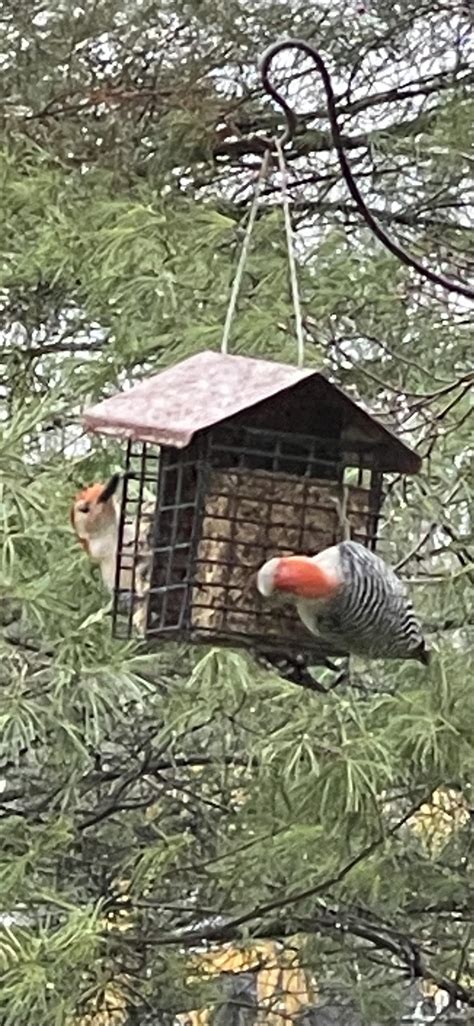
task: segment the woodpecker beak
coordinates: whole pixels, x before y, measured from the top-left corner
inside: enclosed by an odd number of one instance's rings
[[[107,502],[115,493],[118,487],[120,482],[121,476],[120,474],[114,474],[104,488],[97,501],[102,504]]]
[[[339,581],[310,558],[306,556],[291,556],[272,559],[264,564],[258,573],[257,584],[258,589],[264,597],[270,596],[274,591],[278,591],[291,594],[298,598],[303,598],[309,600],[328,600],[338,590]]]
[[[275,576],[280,559],[277,557],[266,562],[260,569],[257,576],[257,588],[260,594],[264,597],[269,597],[272,593],[275,587]]]

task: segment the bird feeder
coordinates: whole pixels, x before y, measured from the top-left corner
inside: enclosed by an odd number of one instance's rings
[[[336,653],[306,631],[291,604],[273,604],[263,600],[256,590],[256,573],[263,562],[272,556],[299,553],[314,554],[348,536],[375,551],[382,498],[383,476],[385,472],[416,473],[421,458],[319,372],[262,360],[204,351],[85,411],[83,420],[88,431],[126,440],[126,449],[114,611],[114,635],[126,639],[134,634],[134,612],[143,600],[133,582],[125,595],[120,587],[121,570],[131,555],[122,548],[124,525],[135,524],[137,537],[146,497],[148,510],[151,493],[154,510],[146,610],[141,622],[142,634],[149,643],[175,640],[226,645],[287,655],[297,654],[314,663]],[[345,515],[341,518],[341,496],[345,495]]]

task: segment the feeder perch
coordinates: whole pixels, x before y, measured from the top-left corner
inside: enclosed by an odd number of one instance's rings
[[[421,458],[319,372],[246,357],[204,351],[85,411],[83,421],[88,431],[123,439],[127,444],[114,608],[114,635],[125,639],[136,633],[137,622],[148,643],[175,640],[223,645],[302,657],[314,664],[338,653],[307,633],[290,604],[262,600],[256,589],[256,571],[268,557],[296,552],[314,554],[344,538],[344,522],[352,538],[374,550],[376,546],[384,472],[417,473]],[[130,556],[122,550],[123,525],[138,524],[150,512],[150,493],[153,504],[149,576],[145,607],[142,588],[133,582],[126,592],[120,587],[121,571],[130,582]],[[341,521],[341,494],[345,494],[345,522]]]

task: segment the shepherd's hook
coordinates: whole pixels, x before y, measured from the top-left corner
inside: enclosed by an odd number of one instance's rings
[[[287,124],[285,131],[278,141],[281,147],[293,139],[297,124],[297,118],[294,111],[271,83],[269,77],[269,72],[272,61],[277,54],[292,49],[301,51],[312,59],[322,78],[327,100],[327,106],[333,142],[343,177],[358,210],[373,233],[384,246],[403,263],[426,279],[450,292],[459,294],[470,299],[474,299],[474,288],[453,281],[425,266],[410,254],[383,229],[374,218],[368,208],[354,179],[350,165],[346,157],[338,120],[335,98],[330,76],[325,64],[319,53],[306,41],[294,38],[290,38],[269,46],[260,60],[260,71],[263,87],[284,112]]]

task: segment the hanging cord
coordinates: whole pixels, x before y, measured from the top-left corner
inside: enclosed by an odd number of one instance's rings
[[[474,288],[455,282],[435,272],[421,263],[392,238],[378,223],[369,210],[353,176],[350,165],[346,157],[338,120],[335,97],[330,76],[324,62],[318,52],[309,44],[303,40],[291,38],[268,47],[260,62],[261,79],[265,90],[282,109],[286,117],[287,127],[279,141],[281,146],[293,137],[296,126],[296,117],[294,112],[286,101],[269,81],[268,73],[273,59],[276,55],[286,50],[295,49],[304,53],[312,59],[321,75],[326,95],[327,107],[333,142],[343,177],[358,210],[373,233],[384,246],[403,263],[424,278],[450,292],[462,295],[470,299],[474,299]]]
[[[275,138],[267,141],[267,147],[264,153],[256,182],[248,220],[237,268],[234,278],[225,321],[221,343],[221,352],[227,355],[229,340],[244,271],[249,251],[251,239],[258,211],[261,191],[268,173],[272,150],[276,150],[281,180],[281,192],[290,275],[291,293],[294,311],[297,348],[297,364],[300,369],[304,364],[304,333],[294,247],[294,235],[292,227],[288,191],[288,172],[280,139]]]
[[[295,328],[297,348],[297,366],[302,369],[304,363],[304,337],[300,298],[294,248],[294,235],[292,227],[288,193],[288,172],[280,139],[274,138],[273,143],[277,153],[281,180],[281,191],[290,274],[291,291],[295,320]]]
[[[247,258],[252,234],[258,210],[261,191],[268,172],[270,160],[270,150],[268,147],[263,156],[255,187],[247,225],[237,268],[228,305],[221,344],[221,353],[228,354],[228,345],[231,329],[241,285],[244,270]]]

